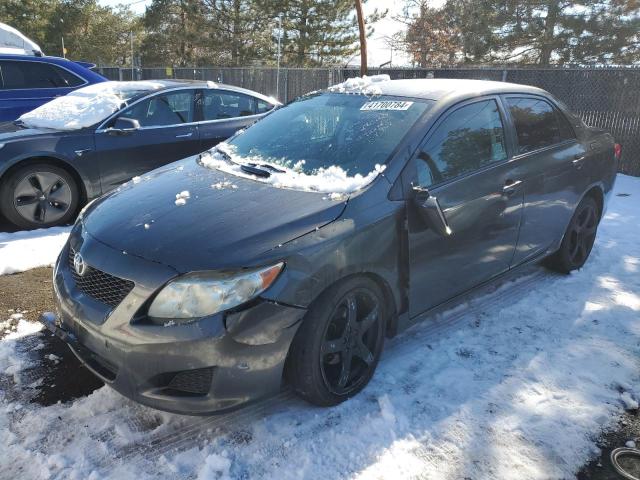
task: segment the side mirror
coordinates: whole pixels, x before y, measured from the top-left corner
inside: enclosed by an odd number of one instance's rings
[[[420,214],[424,221],[440,235],[446,237],[450,236],[453,232],[449,226],[442,210],[436,197],[430,194],[427,188],[419,186],[412,186],[413,195],[413,199]]]
[[[109,134],[114,135],[127,135],[141,128],[138,120],[124,117],[118,117],[112,127],[108,129]]]

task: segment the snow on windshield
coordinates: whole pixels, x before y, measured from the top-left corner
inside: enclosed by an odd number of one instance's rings
[[[291,168],[284,167],[281,163],[275,163],[258,156],[248,157],[240,157],[235,152],[235,147],[224,142],[199,156],[201,164],[207,167],[217,169],[223,172],[238,176],[268,183],[276,187],[324,193],[329,194],[328,198],[335,200],[342,200],[344,195],[361,189],[372,182],[385,169],[384,165],[376,164],[371,172],[365,175],[357,174],[350,176],[340,167],[336,165],[318,169],[312,173],[306,173],[302,171],[303,160]],[[253,164],[259,169],[269,171],[270,177],[258,177],[245,172],[241,169],[241,165]]]
[[[384,82],[390,81],[390,76],[386,74],[380,74],[380,75],[357,77],[348,79],[344,82],[329,87],[329,91],[337,93],[351,93],[369,95],[381,95],[382,91],[378,84]]]
[[[32,128],[44,128],[60,130],[75,130],[91,126],[105,119],[120,108],[129,99],[140,93],[162,88],[163,84],[150,81],[139,81],[119,82],[111,81],[91,85],[72,92],[64,96],[55,99],[23,115],[18,119],[25,125]]]

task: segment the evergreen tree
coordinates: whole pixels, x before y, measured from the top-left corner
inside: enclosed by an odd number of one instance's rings
[[[207,31],[206,8],[202,0],[154,0],[143,15],[143,25],[145,29],[145,37],[142,47],[142,61],[145,66],[195,66],[216,58],[211,58],[212,51]]]
[[[530,0],[526,2],[514,0],[449,0],[440,8],[430,8],[426,0],[408,0],[409,14],[405,17],[408,24],[405,47],[421,64],[439,60],[432,55],[421,56],[421,52],[434,51],[433,44],[446,46],[447,56],[460,63],[521,63],[545,65],[554,64],[599,64],[636,63],[640,61],[640,5],[637,0],[582,0],[574,2],[559,0]]]
[[[270,18],[275,26],[278,16],[282,17],[283,32],[282,47],[282,61],[285,66],[318,66],[343,62],[358,51],[359,34],[353,0],[281,0],[277,1],[257,0],[259,9]],[[366,18],[368,36],[374,32],[371,25],[387,14],[376,10]],[[272,53],[277,39],[273,38]],[[270,56],[275,59],[275,53]]]
[[[261,61],[264,56],[268,54],[270,38],[270,24],[273,20],[266,17],[264,12],[260,11],[256,2],[252,0],[205,0],[207,9],[209,30],[213,43],[218,52],[218,63],[222,65],[242,66]]]

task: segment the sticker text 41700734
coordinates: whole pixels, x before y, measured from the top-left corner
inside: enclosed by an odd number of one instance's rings
[[[408,101],[370,101],[372,102],[367,102],[359,109],[362,111],[406,111],[412,106],[414,102]]]

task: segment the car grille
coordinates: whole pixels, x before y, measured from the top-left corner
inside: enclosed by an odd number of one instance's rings
[[[175,375],[167,386],[168,390],[178,393],[197,395],[206,395],[209,391],[211,387],[213,371],[213,368],[205,368],[188,371],[180,372]]]
[[[77,273],[74,267],[74,259],[75,251],[70,248],[68,261],[71,272],[77,288],[86,295],[104,304],[113,308],[119,305],[135,286],[134,282],[114,276],[92,267],[88,266],[86,272],[81,276]]]

